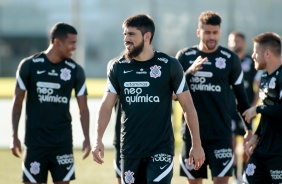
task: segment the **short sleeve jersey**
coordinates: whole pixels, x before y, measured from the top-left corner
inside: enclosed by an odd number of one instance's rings
[[[192,97],[198,115],[201,139],[204,140],[231,139],[232,132],[231,131],[231,124],[229,100],[230,85],[237,85],[242,83],[243,75],[239,59],[237,55],[224,47],[219,46],[215,52],[211,53],[206,53],[202,52],[196,46],[180,50],[177,54],[176,58],[179,60],[185,71],[191,66],[198,56],[209,58],[206,62],[202,64],[203,68],[193,75],[186,75],[186,78]],[[183,138],[190,139],[190,135],[187,127],[183,124],[184,126],[182,130]]]
[[[23,59],[19,65],[16,76],[17,82],[17,86],[21,89],[27,91],[26,102],[26,120],[25,143],[28,146],[49,146],[72,145],[72,136],[71,115],[69,111],[72,90],[74,89],[76,97],[77,96],[87,95],[84,70],[77,63],[70,59],[66,59],[56,64],[54,64],[49,61],[44,53],[40,53],[27,58]]]
[[[107,91],[119,95],[121,106],[121,158],[139,158],[148,157],[156,153],[165,153],[173,155],[174,153],[174,138],[171,120],[172,96],[173,90],[177,95],[187,90],[188,90],[184,75],[183,70],[179,62],[174,58],[163,53],[155,51],[153,58],[149,60],[140,62],[134,60],[129,62],[122,57],[113,63],[108,72]]]
[[[256,148],[255,152],[259,153],[262,155],[275,155],[282,156],[282,133],[281,135],[282,129],[282,118],[281,114],[282,100],[282,66],[270,75],[266,72],[264,72],[261,77],[259,96],[264,105],[258,107],[257,112],[261,113],[261,117],[258,130],[260,130],[256,132],[260,138]]]

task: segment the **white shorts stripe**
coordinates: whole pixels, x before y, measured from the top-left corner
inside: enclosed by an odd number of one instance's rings
[[[22,168],[24,173],[29,180],[29,181],[33,183],[38,183],[36,181],[26,168],[24,164],[24,162],[22,162]]]
[[[157,182],[158,182],[164,178],[166,175],[167,177],[167,173],[168,175],[173,168],[173,166],[174,162],[172,158],[172,161],[169,167],[162,173],[156,178],[152,181]]]
[[[64,181],[70,181],[71,176],[74,174],[74,170],[75,168],[74,163],[68,173],[63,180]]]
[[[219,177],[224,177],[228,170],[232,167],[234,160],[234,154],[233,154],[231,159],[224,169],[222,171],[218,176]]]
[[[183,164],[182,156],[180,154],[179,159],[180,165],[183,170],[188,178],[191,179],[195,179],[192,175],[187,169],[185,166],[184,162]]]
[[[117,165],[116,164],[116,160],[114,158],[113,162],[115,170],[120,177],[121,175],[121,171]]]

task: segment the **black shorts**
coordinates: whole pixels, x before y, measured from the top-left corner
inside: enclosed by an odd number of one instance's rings
[[[270,183],[274,184],[278,184],[282,183],[282,157],[280,156],[272,156],[264,157],[257,155],[259,154],[254,153],[250,158],[247,165],[243,175],[243,182],[246,184],[266,184]]]
[[[170,184],[173,174],[173,157],[174,156],[163,153],[159,153],[152,156],[151,157],[134,159],[122,159],[122,183],[127,183],[142,184],[146,183],[149,184],[158,182],[159,183],[166,184]]]
[[[214,140],[212,141],[202,141],[202,146],[204,150],[206,158],[206,159],[204,163],[199,170],[194,170],[194,164],[189,165],[189,154],[191,146],[191,142],[189,141],[184,141],[183,143],[182,152],[179,158],[180,164],[180,176],[184,176],[190,179],[204,178],[208,178],[208,173],[207,168],[208,164],[211,170],[212,176],[213,177],[219,177],[232,176],[232,167],[234,159],[234,155],[231,140]]]
[[[114,168],[116,173],[116,177],[119,178],[121,178],[121,164],[120,151],[120,147],[115,145],[114,144],[114,149],[115,155],[113,163],[114,164]]]
[[[23,182],[42,183],[46,183],[48,176],[48,170],[51,174],[54,182],[75,180],[74,165],[74,160],[72,146],[68,147],[30,147],[26,148],[25,153],[24,160],[22,165],[23,173]]]

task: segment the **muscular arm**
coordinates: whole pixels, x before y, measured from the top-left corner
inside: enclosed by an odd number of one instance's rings
[[[77,97],[77,102],[79,107],[80,115],[80,119],[84,136],[83,146],[82,149],[84,152],[83,159],[85,159],[89,154],[91,150],[90,140],[89,133],[89,111],[87,103],[87,97],[86,95],[82,95]]]
[[[20,89],[19,87],[16,87],[13,101],[12,114],[12,141],[10,147],[13,155],[17,157],[20,157],[21,151],[21,143],[18,137],[18,131],[19,121],[21,116],[22,106],[23,101],[25,97],[25,91]]]
[[[205,158],[205,155],[202,147],[201,144],[199,129],[198,117],[189,91],[188,90],[180,94],[177,94],[177,98],[183,110],[184,117],[187,123],[191,136],[192,143],[192,147],[190,151],[190,163],[192,163],[192,159],[194,159],[195,165],[195,170],[198,170],[204,162]]]
[[[107,92],[106,92],[103,97],[102,100],[101,105],[98,112],[98,115],[96,123],[96,133],[94,141],[94,145],[92,149],[93,160],[98,163],[101,164],[105,161],[103,161],[104,153],[104,146],[102,142],[102,139],[107,126],[110,120],[112,109],[113,108],[115,104],[117,99],[117,95],[113,93]]]
[[[250,104],[249,104],[248,100],[244,87],[243,83],[237,85],[233,85],[232,87],[234,91],[234,93],[238,103],[237,105],[237,109],[242,117],[243,117],[243,113],[248,109],[250,108]],[[247,129],[248,130],[252,130],[252,124],[247,122],[248,121],[244,120],[245,125]]]

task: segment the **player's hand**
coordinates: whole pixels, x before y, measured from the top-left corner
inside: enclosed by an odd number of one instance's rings
[[[197,57],[197,58],[193,63],[188,69],[188,73],[192,74],[193,75],[198,71],[202,69],[203,68],[202,65],[204,62],[208,60],[208,59],[207,57],[203,58],[200,56]]]
[[[245,144],[251,139],[253,135],[252,130],[247,130],[244,136],[244,144]]]
[[[91,149],[90,141],[88,140],[84,140],[83,142],[82,151],[84,152],[83,156],[82,160],[83,158],[83,160],[89,156]]]
[[[12,152],[12,154],[16,157],[20,157],[22,152],[21,147],[21,143],[19,139],[17,138],[13,138],[12,142],[11,143],[10,148]]]
[[[99,164],[105,163],[104,162],[103,160],[104,156],[104,146],[102,142],[95,142],[97,143],[93,146],[92,151],[93,160]]]
[[[248,156],[251,156],[257,144],[258,137],[257,135],[253,135],[249,141],[244,144],[244,150]]]
[[[256,106],[254,106],[250,108],[245,111],[242,115],[243,115],[245,120],[249,123],[250,123],[252,118],[254,118],[257,114],[256,110]]]
[[[194,146],[190,149],[189,158],[189,165],[193,164],[194,162],[194,170],[196,170],[200,169],[200,168],[203,164],[205,160],[205,154],[203,149],[202,146]]]

